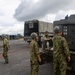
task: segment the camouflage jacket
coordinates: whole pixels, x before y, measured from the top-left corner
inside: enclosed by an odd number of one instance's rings
[[[69,48],[67,42],[64,37],[57,35],[56,34],[53,38],[53,50],[54,48],[53,53],[53,57],[57,59],[57,58],[60,59],[60,58],[63,59],[67,59],[70,54],[69,52]]]
[[[34,40],[32,40],[30,44],[30,60],[33,61],[38,61],[38,57],[37,56],[39,52],[39,50],[38,43]]]
[[[50,37],[48,35],[46,38],[45,34],[42,39],[42,41],[49,40],[50,40]]]
[[[7,39],[5,38],[3,41],[3,48],[8,48],[9,47],[9,43]]]

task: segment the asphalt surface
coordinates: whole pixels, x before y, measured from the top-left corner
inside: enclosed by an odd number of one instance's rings
[[[2,56],[2,50],[3,52],[2,47],[0,48],[0,75],[30,75],[30,60],[29,47],[29,43],[28,45],[25,41],[21,40],[14,40],[16,41],[12,40],[14,41],[10,41],[10,47],[8,55],[9,57],[9,64],[4,64],[4,60]],[[50,63],[42,65],[40,65],[39,70],[39,75],[53,75],[53,65],[51,61]],[[73,72],[67,71],[67,75],[75,75],[75,72]],[[2,46],[2,42],[0,42],[0,47],[1,45]]]

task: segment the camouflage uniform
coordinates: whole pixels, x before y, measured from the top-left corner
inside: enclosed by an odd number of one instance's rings
[[[53,50],[54,48],[53,52],[54,64],[54,75],[66,75],[67,64],[68,56],[70,55],[69,52],[69,48],[66,41],[64,37],[57,35],[56,34],[53,38]],[[59,73],[58,74],[58,72],[59,72]]]
[[[8,63],[8,44],[9,46],[8,41],[6,38],[4,38],[3,43],[3,56],[5,60],[6,63]]]
[[[49,38],[51,37],[47,36],[44,35],[42,40],[43,46],[42,50],[43,48],[43,52],[46,52],[46,49],[44,48],[47,48],[47,43],[49,46],[49,42],[46,41],[51,39]]]
[[[31,75],[38,75],[39,68],[38,57],[37,56],[39,52],[38,43],[34,40],[32,40],[30,44],[30,57],[31,69]]]

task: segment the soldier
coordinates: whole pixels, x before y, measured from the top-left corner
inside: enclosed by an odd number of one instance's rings
[[[57,25],[54,29],[55,35],[53,38],[53,47],[54,51],[53,49],[53,54],[54,68],[54,75],[66,75],[67,64],[67,60],[69,62],[70,61],[70,57],[69,48],[67,42],[64,37],[60,36],[62,35],[61,28],[58,26]],[[58,74],[58,72],[59,72],[59,73]]]
[[[32,39],[30,43],[30,57],[31,69],[31,75],[38,75],[39,68],[39,64],[38,61],[41,62],[41,60],[39,52],[38,43],[37,44],[38,39],[38,35],[36,33],[32,33],[31,36]]]
[[[49,49],[50,51],[50,49],[53,45],[52,41],[52,37],[49,36],[49,32],[47,31],[45,31],[45,34],[42,39],[42,48],[43,52],[45,52],[46,53]]]
[[[47,31],[45,31],[45,35],[43,37],[43,41],[48,40],[49,40],[49,32]]]
[[[9,43],[5,35],[3,33],[2,37],[3,43],[3,56],[5,60],[6,65],[8,62],[9,64],[8,55],[8,51]]]
[[[50,61],[50,49],[53,45],[52,39],[49,35],[49,32],[47,31],[45,31],[45,34],[42,39],[42,50],[44,54],[45,52],[44,56],[45,54],[45,63],[51,62]]]
[[[46,49],[50,50],[49,49],[49,44],[48,40],[50,40],[49,33],[48,31],[45,31],[45,34],[42,39],[43,47],[43,52],[46,52]]]

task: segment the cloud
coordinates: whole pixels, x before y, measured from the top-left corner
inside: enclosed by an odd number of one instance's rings
[[[13,16],[15,12],[15,10],[18,6],[20,2],[20,0],[0,0],[0,25],[2,25],[7,26],[12,25],[16,22],[17,22]]]
[[[53,22],[56,17],[56,15],[54,14],[47,14],[47,15],[39,19],[39,20],[49,22]]]
[[[1,25],[0,26],[0,35],[3,34],[9,34],[13,35],[16,34],[14,35],[18,34],[22,34],[23,36],[24,30],[24,24],[22,23],[18,23],[16,24],[15,24],[11,26],[7,26],[7,28],[5,25],[5,27]]]
[[[33,19],[37,19],[42,18],[49,14],[56,14],[59,10],[63,10],[63,11],[71,9],[74,9],[75,5],[75,0],[22,0],[22,2],[21,3],[15,11],[15,12],[14,16],[17,20],[22,21]]]
[[[23,30],[24,24],[17,21],[13,16],[15,12],[16,7],[17,8],[21,1],[19,0],[0,0],[0,35],[5,34],[19,34],[19,33],[23,35]]]
[[[0,17],[5,15],[4,14],[4,13],[0,11]]]
[[[66,15],[70,16],[71,14],[75,14],[75,10],[69,10],[65,11],[61,10],[57,12],[56,15],[55,20],[57,20],[64,19]]]
[[[73,0],[0,0],[0,34],[4,34],[2,33],[7,34],[7,33],[10,34],[17,34],[19,33],[23,34],[24,30],[24,24],[20,22],[23,21],[24,23],[24,21],[32,19],[37,19],[39,20],[52,22],[56,19],[64,18],[65,15],[70,14],[74,14],[75,12],[75,7],[74,9],[75,5],[75,1]]]

